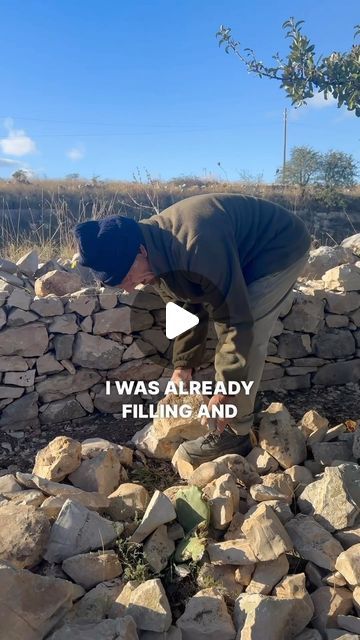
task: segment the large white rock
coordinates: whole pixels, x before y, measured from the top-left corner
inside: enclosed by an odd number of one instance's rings
[[[360,585],[360,543],[354,545],[348,549],[342,552],[337,558],[335,566],[336,570],[340,572],[344,577],[348,584],[354,587]]]
[[[50,526],[49,521],[45,514],[31,506],[20,506],[11,502],[0,507],[0,560],[8,562],[17,568],[31,568],[39,563],[44,552],[50,536]]]
[[[294,545],[295,549],[300,555],[304,559],[312,562],[318,566],[330,570],[334,570],[337,557],[341,554],[343,550],[341,544],[323,527],[311,516],[307,516],[299,513],[296,517],[288,522],[285,527]]]
[[[227,609],[224,598],[218,590],[210,588],[201,590],[187,602],[185,611],[176,623],[182,634],[182,640],[220,640],[235,640],[236,631],[230,615]]]
[[[360,269],[353,264],[343,264],[327,271],[322,277],[324,283],[326,288],[329,289],[344,291],[360,291]]]
[[[67,436],[58,436],[52,440],[49,444],[37,452],[33,473],[39,476],[56,482],[60,482],[65,479],[67,475],[74,471],[78,468],[81,462],[81,446],[79,442]]]
[[[122,483],[117,489],[108,496],[110,505],[108,511],[112,519],[118,521],[126,521],[133,520],[140,515],[143,515],[150,501],[150,497],[148,491],[141,485],[133,483]]]
[[[261,413],[262,416],[259,429],[259,445],[275,458],[283,468],[288,468],[296,464],[301,464],[306,458],[306,450],[305,439],[301,431],[294,426],[293,421],[288,411],[282,403],[271,403],[267,410]]]
[[[163,585],[159,579],[151,579],[141,584],[131,593],[129,605],[127,611],[128,615],[132,616],[136,623],[138,629],[161,632],[167,631],[171,627],[172,616],[169,603]]]
[[[166,568],[170,557],[175,550],[175,542],[169,538],[166,525],[160,525],[146,541],[143,548],[144,555],[148,563],[155,573],[159,573]]]
[[[292,550],[293,546],[290,538],[286,530],[273,510],[268,505],[260,504],[250,510],[243,521],[242,530],[246,537],[257,560],[262,561],[274,560],[283,554]]]
[[[51,577],[44,577],[26,570],[18,570],[6,564],[0,564],[0,630],[8,635],[3,635],[4,640],[43,640],[47,635],[73,607],[73,603],[84,594],[83,588],[68,581]]]
[[[169,499],[160,491],[156,490],[153,495],[148,505],[142,520],[139,526],[131,537],[131,542],[141,543],[148,536],[156,530],[160,525],[169,523],[176,518],[176,513],[174,507]]]
[[[81,554],[65,559],[62,564],[62,568],[65,573],[71,577],[74,582],[81,585],[84,589],[88,590],[95,586],[99,583],[116,578],[122,574],[122,566],[115,552],[111,550],[94,553]]]
[[[124,618],[115,620],[107,620],[77,624],[66,624],[52,634],[47,640],[139,640],[134,620],[129,616],[125,616]]]
[[[249,584],[246,588],[246,593],[256,593],[266,595],[270,594],[275,585],[286,575],[289,569],[289,564],[286,555],[283,554],[274,560],[267,561],[258,563],[252,576]]]
[[[238,636],[239,640],[264,640],[265,636],[267,640],[291,640],[304,629],[311,619],[311,614],[310,609],[303,612],[302,618],[295,616],[298,606],[298,599],[294,598],[290,599],[258,594],[249,594],[245,593],[240,595],[235,604],[234,614],[235,624],[238,631]]]
[[[44,558],[49,562],[60,562],[72,556],[101,548],[113,542],[121,531],[116,528],[115,523],[109,521],[79,504],[73,501],[68,499],[64,504],[55,523],[53,525],[47,549]]]
[[[69,475],[69,479],[73,485],[85,491],[92,491],[101,493],[105,495],[109,495],[119,486],[120,480],[121,465],[117,456],[113,449],[109,449],[105,451],[100,451],[91,458],[84,459],[75,471]]]
[[[340,530],[350,527],[354,524],[360,511],[359,466],[351,463],[347,463],[334,467],[326,467],[323,476],[318,480],[306,486],[298,499],[298,505],[301,512],[309,515],[313,515],[318,522],[329,531]],[[336,495],[336,501],[333,499]]]
[[[320,633],[325,634],[326,628],[337,628],[337,615],[347,615],[351,610],[353,606],[352,592],[345,588],[339,587],[333,588],[328,586],[324,586],[315,590],[311,595],[314,606],[314,614],[312,624]]]

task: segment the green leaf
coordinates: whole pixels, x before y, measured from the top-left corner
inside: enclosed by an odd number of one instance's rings
[[[202,497],[202,492],[197,486],[188,486],[178,492],[176,496],[175,510],[176,510],[178,520],[184,529],[186,533],[190,532],[201,523],[208,523],[210,516],[210,510],[209,506]]]
[[[189,560],[193,560],[195,562],[199,562],[202,558],[204,554],[206,547],[206,539],[198,537],[195,535],[188,535],[179,543],[175,552],[174,558],[175,562],[185,562]]]

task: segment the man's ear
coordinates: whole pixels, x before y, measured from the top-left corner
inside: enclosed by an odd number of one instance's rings
[[[141,244],[140,247],[140,253],[143,257],[147,257],[147,251],[144,245]]]

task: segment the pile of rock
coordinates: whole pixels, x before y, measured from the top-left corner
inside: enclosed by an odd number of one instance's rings
[[[113,386],[111,395],[105,393],[105,380],[159,380],[160,390],[164,388],[171,374],[169,367],[172,346],[164,334],[165,310],[163,302],[149,287],[130,295],[115,289],[104,289],[90,282],[89,269],[71,269],[66,261],[50,261],[40,266],[36,252],[32,251],[15,263],[0,258],[0,430],[14,431],[83,418],[96,411],[121,415],[124,399]],[[262,390],[285,391],[319,385],[327,385],[357,382],[360,377],[360,285],[359,240],[357,235],[334,248],[322,247],[311,252],[310,260],[293,296],[284,305],[271,337],[261,385]],[[217,342],[214,327],[210,324],[203,364],[204,374],[209,380]],[[136,400],[146,405],[154,401],[145,394]]]
[[[161,491],[156,488],[152,494],[141,483],[130,481],[134,471],[147,473],[147,461],[142,452],[97,438],[79,442],[61,435],[37,453],[33,473],[0,474],[0,626],[4,640],[213,640],[324,640],[360,638],[360,618],[360,422],[329,426],[327,419],[311,409],[296,425],[284,405],[275,402],[261,414],[256,434],[257,444],[246,458],[228,454],[195,468],[178,466],[182,481]],[[177,429],[184,433],[184,424],[167,429],[173,443]]]

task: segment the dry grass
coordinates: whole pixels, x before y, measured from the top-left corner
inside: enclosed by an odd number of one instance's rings
[[[209,179],[183,176],[167,182],[155,180],[148,175],[144,181],[139,174],[132,182],[117,181],[51,180],[41,180],[26,184],[0,180],[0,215],[1,237],[0,248],[2,256],[11,259],[17,258],[28,250],[37,247],[42,260],[59,255],[63,257],[71,257],[76,249],[74,244],[72,230],[76,223],[88,219],[117,214],[127,215],[139,219],[155,214],[177,201],[189,196],[210,192],[235,192],[265,198],[279,203],[296,212],[301,208],[318,209],[320,204],[316,204],[316,192],[309,192],[306,202],[301,201],[298,189],[249,179],[236,182],[223,181],[217,178]],[[346,199],[348,211],[360,210],[360,185],[342,195]]]

